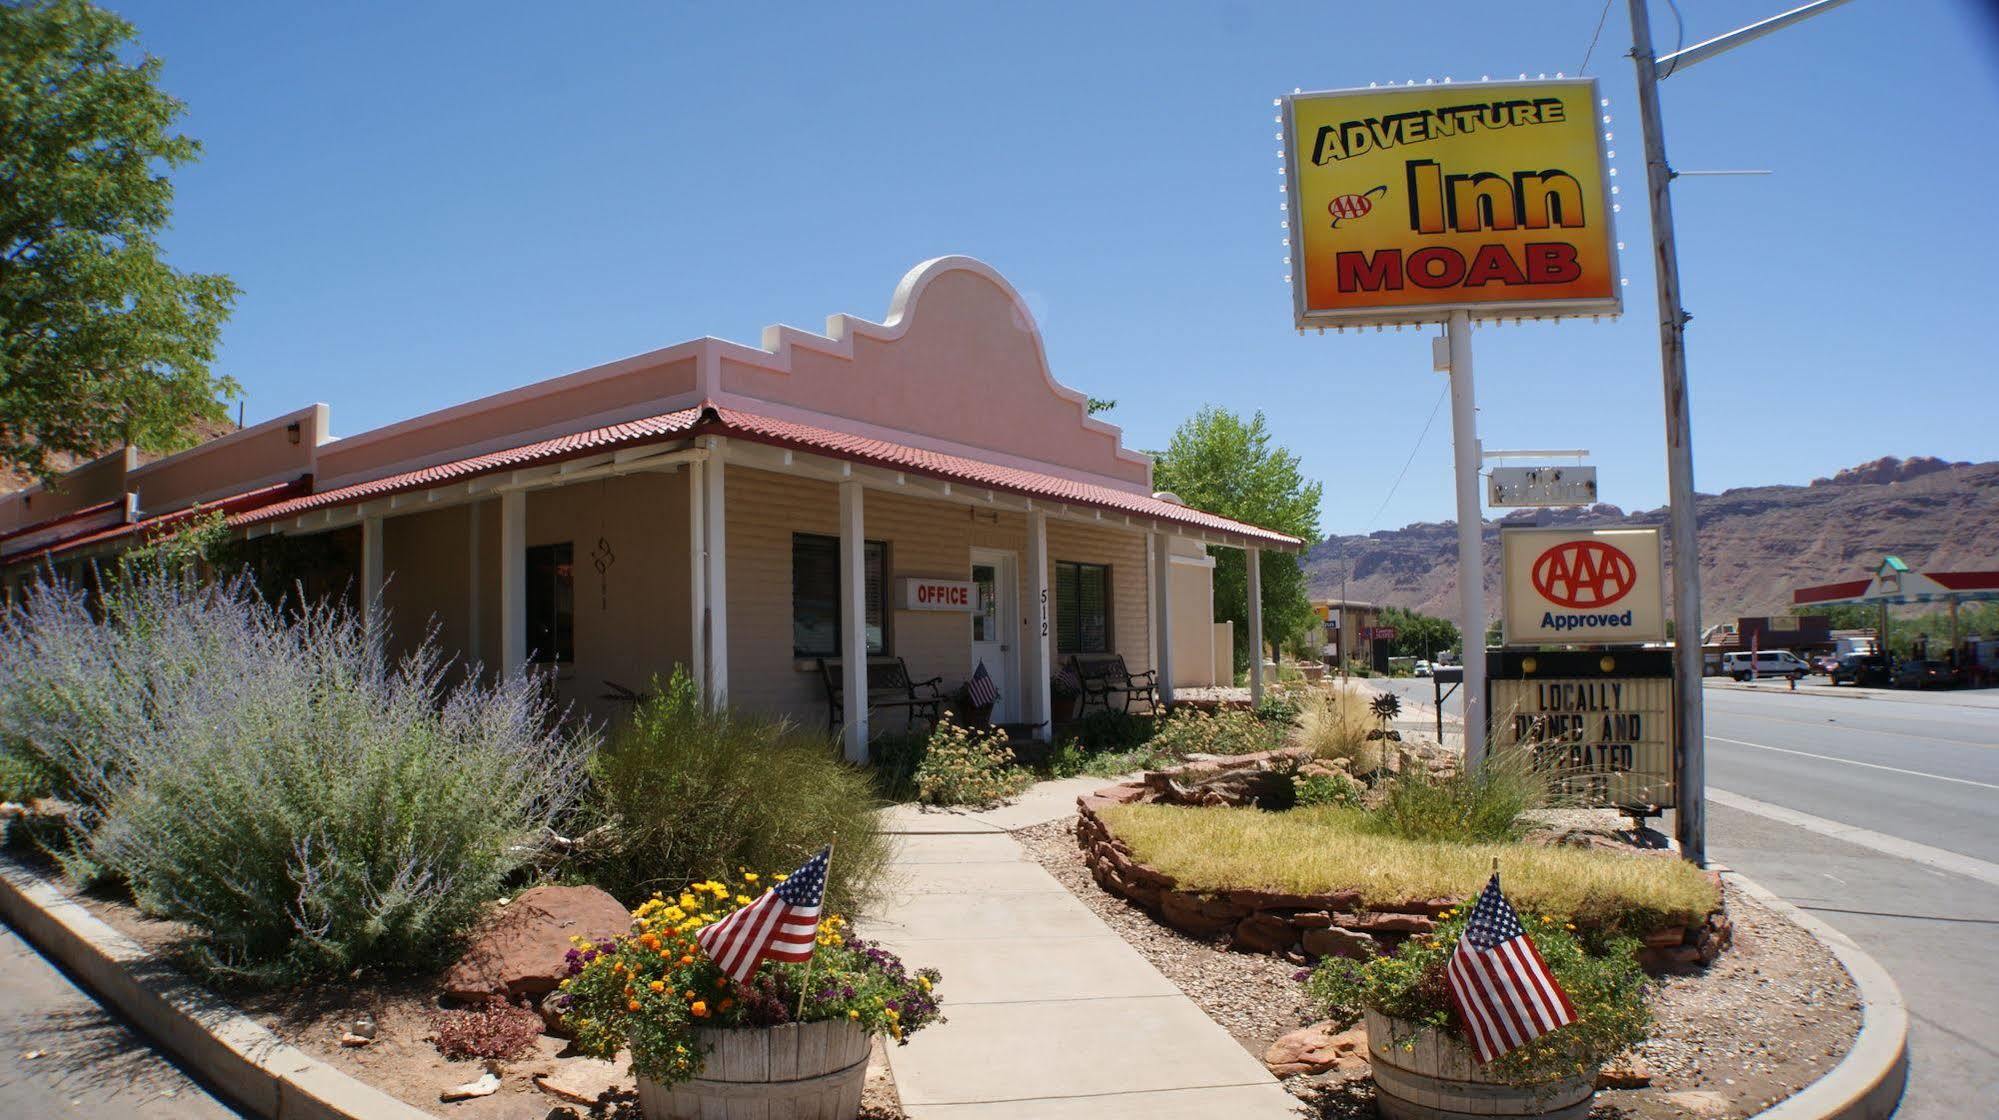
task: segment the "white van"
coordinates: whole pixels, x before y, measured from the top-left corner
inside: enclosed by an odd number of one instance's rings
[[[1731,652],[1723,656],[1722,674],[1739,681],[1749,680],[1752,676],[1801,678],[1813,672],[1812,666],[1787,650],[1765,650],[1758,652]]]

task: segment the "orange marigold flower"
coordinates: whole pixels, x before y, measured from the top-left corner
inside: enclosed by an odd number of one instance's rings
[[[663,981],[655,980],[649,984],[649,989],[656,993],[662,993],[665,989],[665,985]]]
[[[641,1004],[636,1000],[631,1000],[628,1004],[628,1010],[632,1012],[637,1012],[641,1010]]]
[[[708,1006],[706,1002],[698,1000],[691,1004],[689,1010],[691,1015],[697,1018],[702,1018],[708,1016]]]

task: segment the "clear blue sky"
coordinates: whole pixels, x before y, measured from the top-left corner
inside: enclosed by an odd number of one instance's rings
[[[246,385],[251,421],[325,399],[342,434],[706,333],[749,342],[771,321],[817,328],[830,311],[881,317],[895,281],[917,260],[951,252],[986,258],[1029,295],[1059,380],[1121,403],[1113,414],[1133,446],[1156,447],[1200,404],[1259,410],[1326,488],[1325,529],[1347,533],[1452,517],[1448,407],[1441,411],[1394,498],[1381,508],[1443,386],[1418,333],[1298,337],[1290,327],[1271,102],[1281,92],[1413,80],[1578,72],[1602,0],[1405,4],[858,4],[114,3],[165,63],[164,86],[190,104],[184,128],[207,145],[203,162],[180,173],[172,258],[179,267],[229,272],[244,288],[219,365]],[[1999,380],[1992,355],[1999,309],[1999,40],[1980,0],[1860,0],[1669,80],[1663,88],[1669,153],[1678,168],[1770,168],[1772,177],[1682,179],[1675,195],[1690,335],[1698,484],[1704,490],[1811,478],[1882,454],[1999,458]],[[1623,183],[1627,313],[1621,321],[1481,330],[1475,354],[1487,446],[1592,448],[1606,499],[1629,508],[1659,505],[1665,490],[1654,306],[1625,0],[1614,0],[1587,72],[1606,79]],[[1791,0],[1681,0],[1689,44],[1784,9]],[[1653,17],[1662,52],[1677,41],[1672,12],[1658,0]]]

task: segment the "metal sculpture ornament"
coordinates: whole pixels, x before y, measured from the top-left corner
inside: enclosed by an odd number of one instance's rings
[[[1617,313],[1622,309],[1612,217],[1614,187],[1605,149],[1607,118],[1594,80],[1577,79],[1301,93],[1282,99],[1296,323],[1303,326],[1440,321],[1459,308],[1483,318]]]
[[[1503,528],[1501,534],[1504,640],[1506,645],[1613,645],[1665,640],[1665,621],[1662,534],[1657,527],[1627,529],[1569,529]]]

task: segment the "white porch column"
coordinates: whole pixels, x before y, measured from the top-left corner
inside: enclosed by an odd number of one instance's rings
[[[840,656],[842,660],[843,736],[845,758],[851,763],[865,764],[868,757],[869,725],[867,671],[865,546],[862,485],[850,479],[839,484],[839,576]]]
[[[704,441],[709,454],[703,465],[705,559],[706,648],[704,653],[707,681],[703,694],[710,708],[721,709],[727,705],[729,668],[728,637],[725,476],[722,452],[724,440],[711,436]]]
[[[704,495],[704,463],[696,459],[688,464],[688,510],[689,612],[690,642],[687,674],[704,696],[707,688],[705,647],[707,615],[705,556]]]
[[[1153,537],[1152,566],[1154,570],[1152,608],[1157,637],[1157,673],[1159,697],[1163,705],[1170,706],[1174,699],[1173,658],[1173,629],[1171,603],[1171,536],[1164,532],[1154,532]]]
[[[468,664],[482,662],[482,646],[481,592],[483,582],[481,545],[482,503],[474,501],[468,505],[468,617],[464,655]]]
[[[364,517],[361,522],[361,578],[359,591],[362,617],[371,627],[380,626],[381,597],[384,583],[383,542],[383,526],[382,517]]]
[[[1264,681],[1262,673],[1263,649],[1264,645],[1262,619],[1260,561],[1261,549],[1252,547],[1245,550],[1247,586],[1246,592],[1247,610],[1247,624],[1251,646],[1251,664],[1250,687],[1253,708],[1261,706],[1264,695]]]
[[[1043,726],[1044,731],[1053,737],[1051,679],[1054,672],[1054,659],[1051,614],[1052,609],[1045,512],[1033,510],[1027,514],[1027,592],[1029,608],[1029,630],[1023,658],[1022,720]]]
[[[501,640],[499,675],[506,676],[522,671],[528,657],[525,589],[526,493],[519,490],[501,494],[499,548],[500,556]]]

